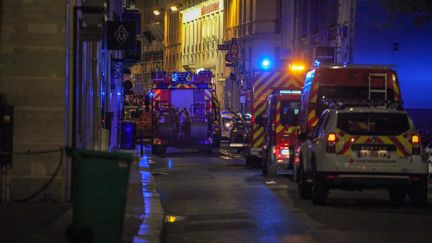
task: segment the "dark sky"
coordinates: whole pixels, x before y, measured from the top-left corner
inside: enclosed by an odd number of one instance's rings
[[[357,1],[356,18],[356,26],[354,36],[354,63],[359,64],[394,64],[397,72],[398,72],[402,95],[406,108],[432,108],[432,22],[422,26],[415,26],[413,16],[392,13],[377,5],[377,1],[367,0]],[[394,50],[396,46],[399,50]]]

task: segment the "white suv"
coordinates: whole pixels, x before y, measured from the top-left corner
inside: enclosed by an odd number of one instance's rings
[[[402,202],[408,194],[412,205],[423,206],[427,204],[427,182],[428,168],[424,152],[420,143],[420,138],[416,131],[412,121],[406,112],[387,108],[365,107],[354,107],[356,108],[328,109],[323,112],[311,136],[306,138],[304,133],[300,139],[307,140],[302,144],[300,152],[300,164],[296,166],[295,177],[298,184],[300,197],[305,198],[311,197],[314,204],[326,205],[329,190],[334,188],[350,190],[359,190],[363,188],[388,188],[390,199],[394,202]]]

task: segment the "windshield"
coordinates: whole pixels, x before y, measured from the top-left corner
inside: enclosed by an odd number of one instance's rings
[[[385,113],[339,113],[337,123],[337,127],[346,132],[350,134],[357,135],[397,135],[403,133],[409,129],[409,125],[408,118],[406,114]]]
[[[279,103],[281,104],[280,115],[281,124],[284,125],[288,125],[293,126],[298,124],[298,120],[300,108],[300,102],[284,100]]]

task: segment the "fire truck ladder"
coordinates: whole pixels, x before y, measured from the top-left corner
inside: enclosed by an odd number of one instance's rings
[[[368,96],[369,100],[371,100],[374,93],[379,93],[384,94],[384,106],[381,107],[386,107],[387,95],[387,74],[385,73],[369,73],[368,82],[369,80],[369,92]],[[377,88],[373,88],[374,80],[375,82],[380,81],[384,81],[384,88],[382,89]]]

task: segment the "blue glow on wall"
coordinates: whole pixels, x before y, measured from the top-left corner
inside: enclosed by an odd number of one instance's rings
[[[432,108],[432,70],[431,66],[432,48],[431,42],[432,38],[432,22],[419,26],[414,26],[414,17],[409,15],[396,14],[385,9],[374,1],[370,0],[365,0],[361,1],[357,1],[356,10],[356,23],[354,36],[353,63],[358,64],[381,64],[385,65],[392,64],[398,73],[402,96],[405,108]]]

